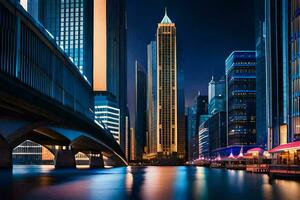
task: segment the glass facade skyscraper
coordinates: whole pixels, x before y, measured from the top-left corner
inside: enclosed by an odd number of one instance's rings
[[[120,111],[117,103],[114,96],[111,94],[107,94],[107,92],[95,92],[95,120],[101,125],[103,124],[105,129],[109,130],[117,142],[120,144]]]
[[[213,77],[212,76],[212,80],[209,82],[208,91],[208,112],[209,114],[213,114],[218,112],[225,111],[225,80],[215,81]]]
[[[291,6],[288,0],[282,0],[278,1],[266,0],[264,1],[256,0],[256,50],[257,62],[256,73],[257,83],[256,81],[257,99],[256,107],[257,113],[257,144],[266,149],[270,149],[277,146],[288,142],[291,138],[290,116],[294,115],[289,113],[293,106],[292,101],[290,104],[290,90],[292,86],[290,88],[290,61],[291,59],[289,43],[290,27],[290,20],[289,11]]]
[[[27,4],[28,12],[46,28],[56,42],[64,51],[76,66],[81,73],[88,81],[92,85],[93,78],[92,55],[92,48],[93,28],[92,24],[93,18],[93,0],[22,0],[23,4]]]
[[[233,51],[230,55],[226,60],[226,96],[227,102],[226,106],[227,114],[227,123],[228,145],[245,145],[256,144],[256,76],[256,55],[255,51]]]
[[[151,41],[149,45],[148,43],[147,50],[148,63],[147,78],[147,121],[148,141],[148,151],[149,155],[153,155],[157,153],[157,54],[156,41]]]
[[[299,55],[299,44],[300,38],[299,40],[300,29],[299,24],[300,20],[300,16],[299,12],[300,8],[300,2],[295,0],[292,0],[291,10],[291,14],[290,18],[292,19],[291,24],[291,37],[290,35],[291,41],[291,67],[290,71],[291,75],[291,83],[290,81],[291,87],[291,118],[292,134],[291,139],[294,140],[300,140],[300,79],[299,60],[300,56]]]

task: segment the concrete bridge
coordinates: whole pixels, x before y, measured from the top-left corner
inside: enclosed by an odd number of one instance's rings
[[[39,143],[49,149],[55,156],[55,167],[75,167],[75,153],[84,152],[90,158],[90,167],[103,167],[103,155],[109,158],[111,164],[116,166],[127,165],[125,155],[118,144],[108,130],[94,122],[93,111],[94,104],[92,86],[80,73],[77,68],[60,47],[57,46],[50,34],[18,5],[9,0],[0,0],[0,168],[12,168],[12,150],[26,139]]]

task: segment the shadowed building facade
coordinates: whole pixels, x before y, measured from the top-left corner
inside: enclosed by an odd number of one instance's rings
[[[157,152],[157,58],[156,41],[151,41],[149,45],[148,43],[147,50],[148,63],[147,78],[147,120],[148,142],[147,147],[148,152],[147,153],[149,158],[154,157],[156,156]]]
[[[136,104],[135,113],[135,160],[141,161],[145,152],[145,147],[147,142],[146,139],[147,139],[146,134],[146,125],[147,99],[146,101],[147,95],[147,74],[145,70],[141,64],[137,61],[135,63],[135,106]]]

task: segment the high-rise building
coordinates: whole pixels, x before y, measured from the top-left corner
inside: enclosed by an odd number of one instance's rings
[[[99,122],[99,124],[103,124],[106,129],[109,130],[117,142],[120,143],[120,111],[117,103],[114,96],[111,94],[106,93],[108,92],[95,92],[95,112],[94,110],[95,116],[95,120]]]
[[[256,70],[256,55],[255,51],[233,51],[226,60],[226,99],[227,123],[228,145],[245,145],[256,144]]]
[[[161,22],[158,24],[156,36],[157,46],[157,114],[157,151],[159,155],[165,158],[170,158],[177,154],[178,149],[177,120],[177,70],[176,37],[176,28],[175,23],[172,22],[165,11],[165,14]]]
[[[289,66],[290,60],[294,60],[291,56],[289,47],[290,29],[290,17],[289,15],[291,6],[288,0],[273,1],[269,0],[262,1],[256,0],[256,48],[257,58],[256,77],[257,81],[256,84],[257,100],[256,104],[257,114],[257,144],[269,149],[288,142],[291,138],[291,131],[292,127],[290,127],[289,113],[294,107],[295,109],[293,102],[289,103],[290,90],[290,86],[293,87],[293,81],[290,83],[290,70]],[[295,116],[295,113],[292,111],[291,116]],[[296,76],[291,75],[292,79]],[[291,120],[293,123],[293,118]]]
[[[146,152],[150,155],[154,155],[157,154],[157,58],[156,41],[151,41],[149,45],[147,47],[148,66],[147,75],[147,128],[149,136],[148,139],[148,152]]]
[[[265,6],[266,0],[255,0],[255,21],[256,43],[256,120],[257,140],[257,144],[266,149],[267,149],[268,137],[268,118],[270,118],[269,114],[272,114],[268,111],[269,109],[268,102],[270,98],[268,98],[270,92],[267,86],[267,82],[272,77],[268,76],[267,78],[266,57],[266,35],[267,31],[266,23]]]
[[[211,154],[213,151],[223,147],[226,147],[227,145],[226,123],[226,112],[217,112],[208,119],[208,123],[209,139],[209,148],[210,156],[212,156],[212,154]]]
[[[146,123],[147,101],[146,102],[147,95],[147,74],[145,70],[141,64],[137,61],[135,61],[135,106],[136,104],[135,111],[135,159],[138,160],[142,160],[145,152],[144,150],[146,143]]]
[[[198,131],[198,141],[197,139],[198,145],[198,149],[199,147],[198,154],[194,159],[203,158],[209,158],[210,155],[209,150],[209,130],[207,118],[200,124]]]
[[[130,128],[130,158],[129,156],[130,160],[130,161],[134,161],[135,159],[135,154],[136,156],[135,149],[135,133],[134,128]]]
[[[218,112],[225,111],[225,80],[223,80],[215,81],[213,77],[209,83],[208,90],[208,113],[210,114],[214,114]]]
[[[40,22],[48,31],[56,42],[64,51],[78,68],[81,73],[88,81],[91,85],[93,82],[93,68],[92,64],[93,58],[92,51],[93,39],[93,1],[91,0],[27,0],[28,5],[27,7],[30,14]]]
[[[178,67],[177,79],[177,86],[178,84],[177,91],[177,107],[178,105],[177,113],[178,117],[177,118],[177,130],[178,128],[177,135],[178,135],[177,144],[178,152],[177,150],[178,158],[185,160],[186,158],[186,125],[185,106],[185,102],[184,83],[184,72],[183,68]]]
[[[190,161],[194,160],[194,154],[196,149],[195,145],[196,141],[195,143],[196,134],[195,134],[198,129],[196,126],[196,120],[197,110],[195,106],[192,106],[187,108],[187,114],[186,112],[187,118],[187,151],[187,160]]]
[[[199,91],[193,102],[193,104],[187,111],[187,142],[188,148],[187,156],[189,161],[193,160],[198,159],[199,155],[199,131],[198,129],[202,122],[203,117],[200,120],[200,116],[203,116],[207,114],[208,104],[207,105],[208,98],[209,97],[205,95],[201,95]]]
[[[126,138],[128,139],[126,135],[126,117],[128,117],[127,98],[127,82],[126,49],[126,23],[125,0],[95,0],[94,5],[93,26],[94,30],[93,41],[93,47],[94,87],[94,91],[104,91],[114,96],[117,103],[118,109],[120,109],[120,145],[124,152],[126,152]],[[98,107],[102,105],[94,105]]]

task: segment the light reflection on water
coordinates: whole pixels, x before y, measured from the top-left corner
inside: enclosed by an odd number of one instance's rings
[[[219,169],[213,169],[198,167],[125,167],[94,170],[82,169],[54,170],[53,166],[14,166],[13,171],[0,171],[0,199],[50,200],[59,199],[86,200],[107,199],[111,200],[122,199],[152,199],[156,200],[163,199],[233,199],[282,199],[286,200],[300,199],[300,182],[293,181],[277,180],[270,181],[269,177],[266,175],[245,173],[244,171],[238,171]]]

